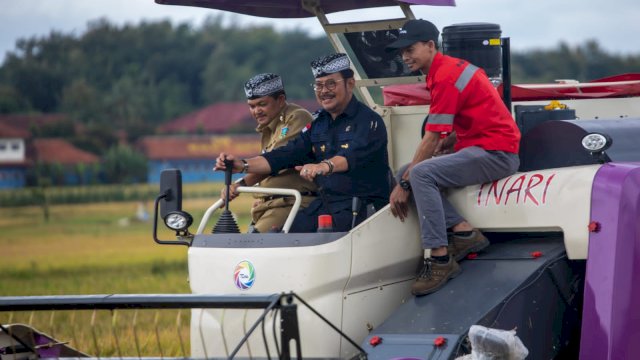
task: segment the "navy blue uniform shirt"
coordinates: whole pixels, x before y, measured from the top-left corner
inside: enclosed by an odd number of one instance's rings
[[[365,202],[375,204],[378,209],[388,201],[390,191],[386,128],[382,119],[378,114],[357,100],[354,95],[342,114],[334,120],[327,111],[321,110],[316,119],[303,130],[298,137],[284,146],[262,155],[269,162],[273,175],[282,169],[310,163],[316,163],[337,156],[346,157],[348,164],[348,171],[324,176],[317,176],[316,181],[324,193],[324,197],[332,211],[351,207],[352,198],[356,196]]]

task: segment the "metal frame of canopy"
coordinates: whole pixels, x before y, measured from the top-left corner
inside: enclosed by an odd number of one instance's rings
[[[372,21],[353,22],[343,23],[330,23],[320,5],[321,0],[308,0],[304,2],[306,10],[314,13],[318,19],[334,48],[339,52],[347,53],[352,61],[354,73],[354,77],[356,81],[356,90],[361,100],[371,107],[375,106],[375,102],[368,88],[369,87],[396,84],[425,82],[425,76],[394,77],[392,78],[366,78],[357,57],[353,55],[351,49],[346,46],[347,42],[343,35],[347,33],[370,31],[399,29],[408,19],[416,19],[409,5],[410,4],[397,2],[405,16],[404,18],[400,18]]]

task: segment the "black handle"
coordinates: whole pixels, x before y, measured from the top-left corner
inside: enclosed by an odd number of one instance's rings
[[[233,160],[229,160],[225,158],[224,162],[225,166],[225,179],[226,193],[225,206],[225,210],[229,211],[229,206],[230,188],[232,177],[233,164]]]
[[[229,160],[225,159],[224,161],[225,169],[225,185],[229,186],[231,184],[232,176],[233,164],[233,160]]]
[[[361,205],[361,201],[359,197],[353,197],[352,202],[352,224],[351,228],[354,228],[356,223],[357,217],[360,210]]]

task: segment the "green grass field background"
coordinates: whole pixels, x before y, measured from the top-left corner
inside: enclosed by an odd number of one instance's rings
[[[0,208],[0,296],[112,294],[137,294],[190,293],[187,270],[187,247],[156,244],[152,238],[153,220],[143,222],[136,219],[137,202],[51,205],[49,221],[45,221],[42,208],[37,206]],[[188,355],[189,311],[157,311],[146,310],[136,314],[132,311],[101,314],[83,311],[74,315],[67,313],[0,313],[0,323],[28,323],[92,355],[109,356],[137,356],[139,348],[141,356],[181,356]],[[183,210],[190,212],[195,219],[191,229],[194,233],[205,210],[216,201],[222,184],[189,184],[184,187],[185,197],[190,191],[202,193],[203,188],[212,189],[211,196],[183,200]],[[248,225],[252,196],[245,193],[231,204],[231,210],[238,218],[241,231],[245,231]],[[158,227],[160,239],[172,240],[176,237],[160,223]],[[154,199],[148,199],[144,204],[152,220]],[[217,215],[209,221],[205,231],[209,232],[217,220]],[[133,334],[132,326],[134,316],[141,334]],[[114,340],[113,331],[122,332],[117,337],[128,341]],[[83,328],[91,322],[95,325],[88,330]],[[187,345],[179,343],[179,335]]]

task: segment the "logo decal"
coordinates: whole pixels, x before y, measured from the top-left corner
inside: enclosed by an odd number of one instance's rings
[[[247,260],[243,260],[236,265],[234,272],[234,282],[236,287],[241,290],[247,290],[252,287],[255,281],[255,270],[254,266],[251,262]]]

